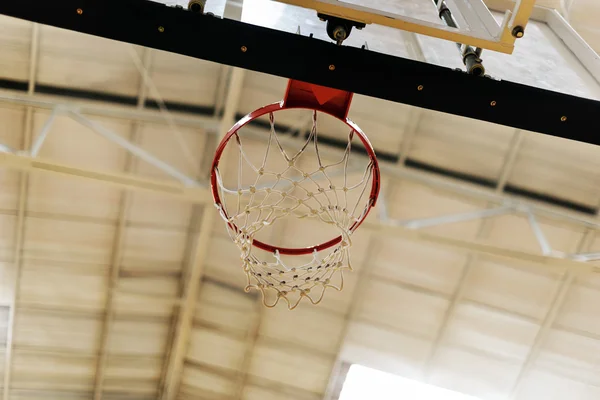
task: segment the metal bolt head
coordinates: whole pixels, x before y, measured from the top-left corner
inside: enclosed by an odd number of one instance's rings
[[[76,11],[78,15],[82,15],[83,14],[83,10],[80,8],[79,7]]]
[[[347,37],[347,32],[344,28],[344,27],[339,26],[334,29],[333,34],[336,40],[341,41],[345,40]]]
[[[165,29],[163,26],[159,26],[158,29],[159,32],[162,33],[166,30]]]
[[[490,105],[493,107],[497,105],[497,102],[494,100],[490,102]]]
[[[240,50],[245,53],[246,51],[247,53],[247,47],[245,46],[241,46],[241,49]]]
[[[336,65],[331,64],[330,66],[329,64],[329,69],[330,71],[334,71],[336,67],[334,66]]]
[[[511,32],[514,37],[518,38],[522,38],[524,35],[524,31],[523,27],[519,26],[515,26],[517,27],[513,28],[512,32]]]
[[[560,120],[562,121],[560,122],[564,122],[567,121],[567,116],[562,116]]]
[[[424,88],[424,86],[422,85],[418,85],[417,89],[418,91],[422,91]]]

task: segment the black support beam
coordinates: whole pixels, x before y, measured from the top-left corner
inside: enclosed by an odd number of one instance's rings
[[[0,13],[40,23],[207,60],[331,87],[401,103],[598,145],[600,136],[595,133],[596,117],[600,115],[600,102],[505,81],[472,76],[446,68],[361,49],[337,45],[312,38],[216,17],[195,14],[187,11],[144,0],[68,0],[52,1],[26,0],[0,1]]]

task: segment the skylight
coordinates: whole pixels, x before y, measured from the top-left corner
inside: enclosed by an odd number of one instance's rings
[[[396,400],[400,399],[411,400],[480,400],[475,397],[456,392],[377,370],[360,365],[354,364],[350,368],[343,386],[339,400]]]

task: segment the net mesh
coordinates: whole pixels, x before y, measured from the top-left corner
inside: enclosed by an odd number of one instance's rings
[[[313,111],[310,132],[297,150],[285,150],[275,126],[274,113],[268,113],[270,131],[262,160],[252,160],[245,150],[239,132],[235,133],[228,143],[236,148],[233,154],[237,155],[237,187],[226,187],[218,167],[214,171],[221,202],[216,205],[225,222],[230,237],[240,250],[243,269],[247,278],[246,291],[259,290],[265,306],[274,307],[282,300],[286,302],[289,309],[295,309],[304,298],[317,305],[323,299],[326,289],[343,290],[343,271],[352,269],[350,260],[351,234],[372,206],[368,188],[373,178],[373,160],[369,159],[365,167],[358,169],[349,163],[355,131],[351,130],[347,137],[347,144],[340,159],[327,163],[319,153],[317,122],[318,111]],[[315,220],[330,227],[341,239],[337,244],[321,251],[314,250],[308,257],[293,257],[282,255],[278,249],[270,252],[259,249],[252,244],[260,232],[273,227],[276,222],[288,217]],[[274,156],[280,157],[280,170],[270,164],[269,159]],[[311,162],[300,162],[307,157]],[[356,178],[351,183],[350,174]]]

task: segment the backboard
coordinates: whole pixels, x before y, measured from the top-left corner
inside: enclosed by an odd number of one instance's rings
[[[304,4],[300,7],[278,3],[250,4],[243,11],[237,4],[206,5],[205,14],[193,13],[184,8],[141,0],[115,1],[70,0],[50,5],[27,1],[3,4],[0,13],[105,37],[165,50],[203,59],[365,95],[562,137],[596,143],[597,138],[585,133],[599,107],[598,103],[529,86],[542,74],[545,78],[538,80],[545,88],[596,99],[596,94],[585,88],[590,80],[584,76],[598,76],[598,58],[556,11],[541,8],[529,10],[542,24],[538,37],[545,39],[549,33],[545,26],[556,25],[554,31],[560,31],[569,51],[577,54],[582,64],[568,70],[580,69],[575,83],[559,75],[560,87],[546,84],[546,77],[556,70],[552,54],[547,54],[534,37],[521,56],[503,59],[500,52],[484,52],[482,48],[460,44],[458,52],[456,43],[424,36],[414,41],[414,32],[370,24],[361,31],[354,29],[340,45],[330,39],[322,41],[316,37],[317,30],[323,34],[327,25],[315,17],[317,5]],[[431,9],[433,15],[420,22],[421,26],[430,26],[438,13],[437,8],[423,1],[419,12],[426,16]],[[464,71],[481,74],[487,59],[499,58],[494,63],[498,66],[485,77],[476,77]],[[210,14],[210,7],[223,10],[224,15],[236,9],[243,22]],[[457,35],[460,28],[446,27],[437,21],[438,26]],[[368,36],[372,26],[382,30],[373,32],[370,40]],[[510,79],[527,85],[503,81],[498,79]],[[505,9],[496,20],[504,21]],[[407,5],[405,14],[415,16]],[[451,21],[461,20],[453,12]],[[400,41],[410,43],[404,46],[395,46]],[[328,16],[320,13],[321,19],[328,20]],[[517,43],[527,40],[527,33]],[[398,56],[398,50],[409,54]],[[531,2],[519,2],[523,7]],[[194,38],[202,42],[199,47]],[[346,21],[343,16],[333,16]],[[312,29],[302,29],[309,24]],[[205,40],[213,37],[219,40]]]

